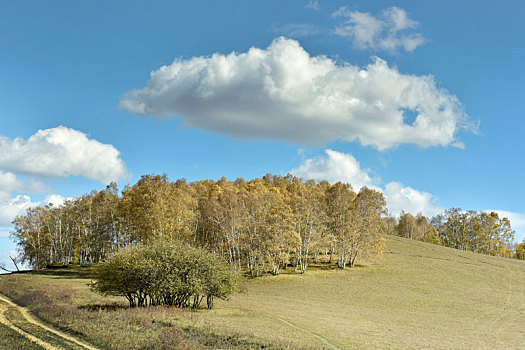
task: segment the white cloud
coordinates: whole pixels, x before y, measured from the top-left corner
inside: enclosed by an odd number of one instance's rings
[[[397,182],[391,182],[383,186],[379,184],[379,179],[370,177],[368,169],[362,169],[359,163],[352,155],[327,149],[324,156],[303,160],[299,167],[290,171],[293,175],[307,179],[313,179],[318,181],[325,180],[334,183],[339,181],[351,184],[355,191],[359,191],[362,186],[366,186],[382,192],[384,194],[389,212],[394,216],[398,216],[402,210],[414,214],[421,213],[426,216],[432,216],[442,211],[443,209],[433,204],[436,200],[432,194],[414,189]]]
[[[294,142],[318,145],[337,140],[354,141],[383,150],[405,143],[415,144],[422,147],[455,145],[461,146],[457,139],[459,129],[473,129],[458,99],[444,90],[437,88],[432,76],[405,75],[378,58],[363,69],[345,62],[338,63],[324,56],[311,57],[297,41],[280,37],[266,49],[251,48],[247,53],[214,54],[210,57],[196,57],[186,60],[180,59],[151,73],[151,79],[143,89],[129,91],[121,97],[120,107],[136,114],[163,117],[181,116],[188,125],[244,139],[282,139]],[[413,123],[406,123],[404,112],[410,110],[418,115]]]
[[[2,192],[10,192],[14,191],[21,192],[44,192],[50,189],[44,184],[40,182],[33,179],[25,180],[21,180],[17,178],[15,174],[8,172],[4,172],[0,170],[0,197],[2,197]]]
[[[352,155],[338,152],[327,148],[325,151],[326,156],[312,159],[305,159],[299,167],[290,171],[295,176],[319,181],[326,180],[332,184],[339,181],[351,184],[355,191],[359,191],[361,187],[366,186],[370,187],[374,182],[366,170],[361,169],[360,164]]]
[[[26,195],[18,195],[14,197],[0,198],[0,225],[10,225],[13,219],[18,215],[22,214],[30,207],[35,206],[36,203],[32,202],[30,197]]]
[[[50,194],[41,202],[37,205],[45,205],[52,204],[54,208],[55,207],[59,207],[63,205],[66,200],[71,200],[74,198],[68,197],[67,198],[57,194]]]
[[[426,41],[422,34],[414,31],[420,24],[416,21],[409,19],[405,10],[397,7],[392,7],[382,11],[378,17],[374,17],[369,13],[348,10],[346,7],[342,7],[331,15],[335,18],[342,18],[344,22],[337,26],[334,32],[337,35],[351,39],[356,48],[364,49],[396,51],[399,47],[411,52]]]
[[[11,139],[0,135],[0,169],[15,173],[47,178],[75,176],[82,176],[100,181],[105,183],[125,177],[128,173],[125,165],[121,158],[118,150],[112,145],[100,143],[96,140],[88,138],[86,134],[70,128],[60,126],[55,128],[40,130],[26,140],[21,138]]]
[[[396,216],[403,210],[413,214],[421,213],[426,216],[430,217],[439,213],[444,209],[433,204],[436,200],[434,196],[427,192],[417,190],[411,187],[405,186],[398,182],[391,182],[386,184],[383,192],[388,205],[389,212]]]
[[[42,201],[32,201],[31,197],[27,195],[17,195],[13,197],[7,196],[6,193],[1,193],[0,200],[0,226],[9,226],[16,216],[25,214],[27,209],[45,205],[52,203],[54,207],[60,206],[67,200],[72,198],[66,198],[57,194],[50,194]]]
[[[310,9],[318,11],[320,10],[320,5],[318,0],[310,0],[305,7],[306,9]]]
[[[503,210],[499,210],[489,209],[491,210],[485,210],[486,213],[495,212],[497,213],[499,217],[503,218],[504,217],[508,218],[511,222],[513,228],[516,228],[525,229],[525,215],[519,213],[508,211]]]
[[[41,182],[31,178],[18,178],[19,174],[46,178],[75,176],[82,176],[101,181],[106,183],[127,176],[127,170],[117,149],[110,145],[104,144],[89,138],[82,132],[61,126],[50,129],[40,130],[26,140],[21,138],[10,139],[0,134],[0,226],[8,226],[17,215],[24,214],[29,207],[34,207],[51,203],[56,206],[62,205],[66,198],[56,194],[50,194],[41,202],[32,200],[28,193],[43,192],[50,192],[50,188]]]

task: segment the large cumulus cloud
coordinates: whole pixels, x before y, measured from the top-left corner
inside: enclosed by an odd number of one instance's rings
[[[114,146],[91,139],[83,132],[62,126],[54,128],[39,130],[27,139],[20,138],[10,139],[0,134],[0,169],[9,172],[45,178],[76,176],[81,176],[107,183],[111,181],[121,179],[127,176],[128,172],[119,152]]]
[[[113,145],[105,144],[90,138],[83,132],[62,126],[54,128],[39,130],[27,139],[21,138],[10,138],[0,135],[0,226],[8,226],[15,216],[25,213],[28,208],[51,203],[55,205],[61,205],[65,198],[57,194],[51,193],[52,189],[37,179],[66,178],[70,176],[81,176],[107,183],[128,177],[128,171],[123,161],[120,157],[120,153]],[[47,197],[42,201],[35,201],[30,197],[29,193],[47,193]]]
[[[179,117],[192,126],[244,139],[282,139],[297,143],[320,145],[336,140],[355,141],[383,150],[407,143],[423,147],[452,145],[461,146],[457,134],[462,128],[469,128],[469,119],[457,98],[445,90],[438,88],[432,76],[420,76],[404,74],[377,57],[364,69],[346,62],[337,62],[324,56],[311,57],[297,41],[282,37],[273,41],[266,49],[252,48],[245,53],[215,54],[211,56],[177,60],[152,72],[151,77],[144,88],[127,92],[121,97],[120,107],[136,114],[163,117]],[[413,122],[408,121],[407,113],[418,115]]]

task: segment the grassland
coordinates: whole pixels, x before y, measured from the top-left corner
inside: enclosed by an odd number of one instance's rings
[[[363,262],[357,267],[343,271],[323,265],[315,266],[304,275],[289,272],[281,275],[247,280],[244,292],[227,301],[219,301],[214,310],[189,311],[163,307],[130,310],[122,298],[102,298],[88,289],[90,269],[64,269],[0,276],[0,293],[8,296],[17,303],[26,306],[41,319],[103,349],[222,348],[279,348],[400,349],[415,348],[440,349],[525,349],[525,262],[470,253],[390,236],[382,257]],[[1,336],[6,331],[0,327]]]
[[[0,323],[0,349],[14,349],[37,350],[43,350],[44,348],[32,342],[28,339],[22,335],[18,333],[12,329]]]

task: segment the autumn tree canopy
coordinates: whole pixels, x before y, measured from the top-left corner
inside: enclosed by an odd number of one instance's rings
[[[356,194],[349,184],[307,181],[289,175],[279,176],[270,174],[260,179],[230,181],[226,179],[197,181],[189,184],[184,180],[170,182],[165,175],[144,175],[134,186],[126,186],[120,195],[115,183],[100,191],[94,191],[81,197],[67,201],[60,207],[50,205],[29,209],[25,214],[15,218],[13,235],[22,250],[25,261],[35,267],[57,264],[79,263],[83,265],[91,265],[126,247],[141,243],[145,244],[157,240],[170,240],[201,247],[218,254],[239,271],[244,270],[254,277],[266,273],[279,274],[282,269],[291,266],[301,273],[305,273],[312,259],[318,260],[320,255],[337,255],[339,267],[353,266],[358,256],[381,253],[384,230],[382,216],[386,211],[383,195],[366,187]]]
[[[224,178],[217,181],[205,180],[188,183],[183,179],[172,182],[164,175],[144,175],[134,186],[126,186],[120,193],[114,182],[101,191],[96,191],[66,202],[60,206],[49,205],[28,209],[26,213],[14,219],[14,237],[22,251],[22,259],[34,267],[43,267],[50,264],[69,264],[92,265],[129,246],[160,240],[168,240],[193,245],[218,254],[238,271],[243,271],[254,277],[267,273],[278,274],[284,269],[291,267],[304,274],[312,262],[327,261],[343,269],[354,266],[358,258],[372,254],[381,254],[385,234],[394,234],[407,238],[490,255],[523,257],[522,248],[513,243],[514,233],[507,218],[500,218],[497,213],[474,212],[453,208],[431,219],[419,214],[415,216],[404,212],[397,218],[387,216],[386,204],[382,193],[365,187],[356,192],[350,184],[307,181],[290,175],[282,176],[268,174],[262,178],[246,181],[242,177],[232,182]]]

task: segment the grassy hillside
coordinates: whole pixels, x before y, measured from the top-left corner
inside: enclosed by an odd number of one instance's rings
[[[470,253],[390,236],[382,258],[367,261],[358,267],[343,271],[321,266],[309,270],[303,275],[292,273],[247,280],[245,292],[237,295],[227,302],[218,302],[216,309],[193,312],[170,308],[128,309],[123,299],[99,297],[88,290],[89,270],[65,269],[40,273],[6,275],[0,277],[0,292],[27,307],[44,320],[76,334],[102,348],[121,349],[164,348],[177,345],[181,348],[200,348],[205,346],[227,348],[323,348],[358,349],[383,348],[404,349],[408,348],[465,349],[525,349],[525,262]]]

